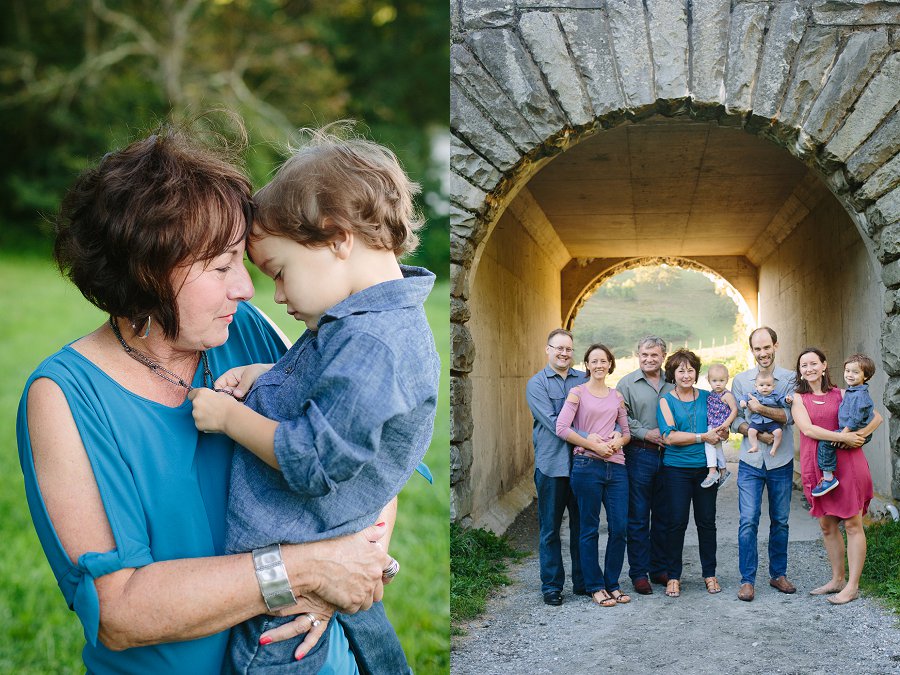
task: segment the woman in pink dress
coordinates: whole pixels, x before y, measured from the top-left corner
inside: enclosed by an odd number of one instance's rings
[[[833,604],[844,604],[857,598],[859,582],[866,556],[866,539],[861,519],[873,495],[873,486],[867,460],[861,448],[866,439],[884,420],[876,410],[872,421],[862,429],[845,433],[832,431],[838,427],[838,411],[844,392],[830,382],[825,355],[819,349],[810,347],[801,351],[796,366],[797,396],[793,398],[792,411],[794,421],[801,434],[800,457],[802,483],[805,497],[811,506],[811,515],[819,519],[825,547],[832,569],[832,577],[826,584],[811,591],[812,595],[835,594],[827,599]],[[840,487],[820,497],[813,497],[811,492],[822,476],[816,461],[817,443],[821,439],[844,445],[837,455],[837,472],[841,477]],[[847,537],[846,555],[849,565],[849,578],[845,566],[845,547],[838,525],[842,519]]]

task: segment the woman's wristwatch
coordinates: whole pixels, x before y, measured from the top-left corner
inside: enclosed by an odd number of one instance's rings
[[[698,444],[702,442],[702,439],[701,434],[697,433],[696,436],[696,443]]]

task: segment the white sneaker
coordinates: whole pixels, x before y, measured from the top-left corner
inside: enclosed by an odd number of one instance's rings
[[[707,488],[711,487],[717,483],[719,479],[717,473],[715,474],[708,474],[701,484],[701,488]]]
[[[726,469],[725,473],[721,475],[721,476],[718,480],[718,486],[721,488],[728,482],[732,476],[732,472]]]

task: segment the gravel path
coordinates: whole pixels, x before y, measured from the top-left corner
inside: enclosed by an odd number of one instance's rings
[[[533,554],[511,570],[512,585],[500,590],[489,602],[486,614],[462,626],[467,634],[452,639],[451,672],[459,675],[474,674],[546,673],[572,675],[579,673],[789,673],[793,674],[834,673],[900,673],[900,618],[866,597],[841,607],[830,606],[824,598],[807,595],[809,590],[825,582],[830,574],[816,521],[809,516],[798,491],[793,492],[787,577],[799,588],[795,595],[783,595],[768,585],[766,542],[768,534],[767,506],[764,500],[760,532],[761,550],[755,602],[740,602],[736,596],[740,581],[737,563],[737,491],[734,479],[720,493],[717,506],[718,576],[724,592],[716,595],[706,594],[700,570],[695,529],[691,520],[685,544],[681,598],[668,599],[658,585],[650,597],[633,594],[626,561],[622,576],[622,588],[632,596],[632,603],[605,609],[592,604],[589,598],[572,596],[569,577],[562,607],[546,606],[541,599],[537,552],[537,520],[535,504],[523,511],[507,533],[514,545]],[[601,529],[601,546],[605,545],[605,531]]]

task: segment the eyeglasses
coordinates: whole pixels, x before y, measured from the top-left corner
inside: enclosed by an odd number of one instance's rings
[[[558,353],[563,354],[570,354],[574,352],[574,349],[569,347],[556,346],[548,344],[548,348],[549,347]]]

